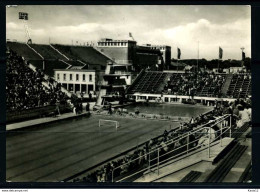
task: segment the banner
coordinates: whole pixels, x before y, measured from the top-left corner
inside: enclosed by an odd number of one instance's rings
[[[180,59],[181,55],[181,51],[178,47],[177,49],[177,53],[178,52],[177,58]]]
[[[223,50],[220,46],[219,48],[219,59],[222,59],[223,54]]]
[[[245,57],[245,53],[246,52],[242,51],[242,61],[244,61],[246,56]]]

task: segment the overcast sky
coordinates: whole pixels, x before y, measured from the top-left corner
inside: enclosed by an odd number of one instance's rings
[[[178,46],[182,51],[181,59],[197,58],[198,52],[198,40],[199,42],[199,58],[214,59],[218,58],[218,46],[222,47],[223,51],[223,59],[241,59],[241,47],[245,48],[246,56],[251,57],[251,8],[248,6],[174,6],[169,5],[165,6],[160,5],[146,6],[105,6],[101,5],[95,6],[40,6],[26,6],[10,7],[6,9],[7,17],[6,16],[7,39],[14,39],[25,42],[25,32],[22,20],[18,20],[18,12],[27,12],[29,15],[28,23],[33,43],[48,44],[50,38],[51,43],[70,44],[77,41],[82,44],[89,42],[96,42],[101,38],[124,39],[129,39],[129,32],[131,32],[138,45],[147,43],[151,44],[168,45],[172,46],[172,58],[176,58],[176,50]]]

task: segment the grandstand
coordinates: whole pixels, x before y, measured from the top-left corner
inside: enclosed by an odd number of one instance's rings
[[[251,78],[249,74],[244,75],[234,74],[230,84],[229,86],[228,93],[227,91],[228,96],[236,98],[244,98],[248,95],[251,95]]]
[[[95,65],[100,65],[102,69],[105,69],[108,60],[110,60],[110,59],[102,54],[98,51],[92,47],[73,46],[52,44],[54,45],[51,45],[67,57],[72,59],[73,60],[80,60],[84,62],[85,63]]]
[[[6,46],[11,50],[12,50],[18,54],[19,55],[23,57],[25,58],[23,59],[30,60],[42,60],[42,58],[36,53],[31,49],[30,48],[28,44],[21,43],[17,42],[12,42],[8,41]]]
[[[128,90],[129,93],[133,93],[137,92],[144,93],[161,93],[162,89],[162,85],[164,84],[168,74],[161,72],[144,72],[146,73],[141,73],[138,78],[138,80],[135,80],[135,81]]]
[[[54,69],[84,69],[105,70],[107,63],[110,59],[92,47],[67,46],[63,45],[54,45],[32,44],[26,44],[17,42],[13,42],[7,41],[7,47],[11,50],[15,51],[19,55],[23,57],[24,59],[35,67],[44,71],[48,76],[54,77]]]
[[[68,60],[65,57],[60,54],[59,54],[49,45],[32,44],[29,45],[29,46],[42,56],[44,59],[49,60]]]
[[[139,46],[130,31],[128,38],[122,40],[103,38],[95,44],[80,46],[88,39],[81,39],[82,34],[77,37],[81,42],[76,45],[64,45],[54,43],[44,44],[36,44],[37,40],[32,41],[27,24],[28,13],[19,12],[19,19],[23,20],[27,38],[27,43],[7,41],[6,84],[6,182],[77,182],[83,184],[105,182],[212,182],[250,182],[252,177],[251,136],[252,125],[251,76],[247,71],[250,67],[242,47],[242,61],[222,60],[223,50],[219,46],[219,58],[211,61],[199,57],[200,50],[198,50],[198,59],[181,59],[181,49],[177,46],[177,58],[171,57],[171,45],[152,45],[148,42]],[[185,57],[190,58],[187,48],[183,47]],[[94,38],[103,34],[95,30]],[[210,52],[201,54],[208,58],[211,54]],[[154,40],[158,42],[166,38],[161,37]],[[234,53],[225,54],[225,59]],[[118,37],[124,35],[117,31]],[[71,35],[72,44],[75,37]],[[16,29],[10,25],[11,31]],[[48,38],[41,38],[42,42]],[[65,38],[63,42],[69,42]]]
[[[142,71],[138,76],[131,86],[128,88],[127,93],[130,95],[134,95],[135,93],[150,94],[160,94],[162,93],[168,95],[177,95],[205,97],[219,97],[240,98],[244,98],[249,95],[251,95],[251,80],[248,74],[214,74],[202,73],[202,72],[197,75],[193,73],[175,73],[152,71]]]
[[[34,71],[26,64],[22,58],[15,53],[16,52],[11,51],[8,56],[7,63],[6,87],[7,91],[7,111],[24,110],[28,109],[56,104],[56,102],[65,103],[66,101],[66,95],[60,91],[60,85],[56,84],[52,84],[44,78],[44,74],[39,70]]]
[[[40,60],[31,60],[28,62],[38,69],[42,70],[43,72],[43,66],[45,65],[44,69],[44,73],[49,76],[52,77],[54,76],[54,69],[62,69],[66,68],[65,69],[70,67],[70,65],[66,62],[65,62],[58,60],[44,60],[46,61]]]
[[[66,94],[73,85],[69,75],[73,73],[83,78],[84,69],[86,72],[85,77],[89,78],[91,68],[96,79],[91,80],[94,84],[99,77],[98,83],[102,82],[97,88],[99,92],[98,99],[101,105],[111,106],[108,110],[104,107],[92,113],[92,117],[68,123],[64,120],[46,127],[33,127],[32,131],[36,129],[48,131],[33,138],[29,133],[24,136],[31,141],[17,144],[20,140],[18,135],[10,133],[7,139],[7,179],[14,181],[54,181],[77,182],[144,182],[170,181],[185,182],[195,182],[206,181],[215,182],[226,181],[228,176],[232,174],[232,168],[243,159],[246,163],[245,171],[250,171],[247,153],[251,148],[250,144],[241,142],[237,138],[245,137],[251,129],[250,120],[235,119],[234,113],[239,117],[249,113],[250,103],[246,100],[251,94],[251,79],[248,73],[229,74],[201,72],[149,71],[143,68],[132,83],[131,80],[131,65],[121,65],[111,60],[93,47],[87,47],[63,45],[55,45],[24,44],[15,42],[6,42],[10,52],[7,61],[7,106],[9,114],[27,119],[48,115],[57,109],[52,108],[58,104],[66,105],[69,98]],[[197,105],[193,106],[186,105],[185,110],[180,110],[173,104],[167,115],[162,112],[163,105],[153,106],[148,103],[156,98],[160,98],[164,104],[191,99],[205,105],[210,101],[213,107]],[[213,150],[217,155],[207,161],[217,164],[217,168],[209,170],[210,174],[206,175],[206,170],[197,170],[196,166],[204,166],[205,162],[201,158],[205,158],[207,150]],[[108,114],[111,121],[120,122],[120,127],[116,133],[108,124],[97,129],[100,117]],[[63,87],[53,79],[55,70],[59,74],[59,78],[64,78],[64,72],[68,70],[69,85]],[[139,102],[138,97],[143,99],[145,105],[151,112],[145,111],[138,103],[131,108],[131,103],[123,99],[125,94]],[[249,178],[248,173],[243,173],[232,180],[237,181]],[[76,99],[73,103],[75,110],[82,109],[82,104]],[[117,99],[121,102],[112,110],[111,105],[106,105],[107,101],[111,103]],[[212,132],[216,135],[211,138],[203,134]],[[79,80],[75,79],[75,90],[78,91]],[[196,160],[197,165],[190,163],[189,156]],[[178,166],[180,158],[184,163],[185,167]],[[36,155],[24,156],[28,151]],[[96,90],[92,85],[85,90]],[[52,132],[65,132],[64,134],[52,134]],[[81,83],[86,86],[87,82],[85,78]],[[225,172],[219,171],[221,167],[225,167]],[[34,146],[26,151],[26,147],[30,145]],[[18,110],[27,114],[14,113]],[[103,74],[94,74],[97,71],[102,71]],[[18,119],[8,118],[12,122]],[[201,113],[202,106],[206,112]],[[177,115],[173,117],[174,109]],[[176,176],[181,172],[182,177]],[[64,139],[68,141],[64,146]],[[222,142],[228,143],[222,146]],[[45,149],[52,147],[50,151]],[[51,153],[52,159],[48,158]],[[80,91],[84,90],[80,86]],[[40,113],[39,109],[45,113]],[[71,134],[74,130],[75,134]]]

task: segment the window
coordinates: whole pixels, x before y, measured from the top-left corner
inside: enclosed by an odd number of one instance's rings
[[[79,74],[76,74],[76,81],[79,81]]]
[[[85,78],[85,74],[83,74],[82,79],[83,81],[87,80]]]
[[[63,74],[63,80],[66,81],[66,74]]]
[[[73,78],[71,73],[70,76],[70,81],[72,81],[72,77]]]
[[[89,78],[90,83],[92,80],[92,75],[90,73]]]
[[[60,80],[60,75],[61,74],[57,73],[57,80]]]

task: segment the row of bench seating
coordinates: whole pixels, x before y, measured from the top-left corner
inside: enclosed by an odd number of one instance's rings
[[[195,79],[187,76],[189,75],[187,74],[158,72],[154,71],[155,72],[146,72],[142,73],[138,80],[134,82],[130,88],[128,89],[128,93],[132,94],[137,92],[144,93],[155,93],[160,94],[164,89],[164,87],[168,82],[169,88],[173,89],[170,94],[174,94],[183,95],[183,92],[179,91],[180,86],[187,84],[195,85],[193,90],[193,95],[196,96],[213,97],[217,97],[222,93],[222,89],[225,84],[226,79],[228,75],[222,74],[220,75],[223,80],[221,82],[222,84],[220,85],[215,81],[211,78],[208,78],[207,83],[201,86],[195,84]],[[244,74],[232,74],[232,79],[228,89],[227,96],[235,98],[244,98],[251,94],[251,78],[244,78]],[[183,77],[188,80],[184,83]]]
[[[234,74],[229,87],[229,91],[227,93],[228,96],[235,98],[244,98],[249,95],[251,95],[251,79],[249,78],[244,78],[244,75],[240,75]]]
[[[167,73],[159,72],[144,72],[140,78],[139,76],[139,81],[132,85],[132,86],[129,91],[129,93],[134,93],[138,92],[145,93],[161,93],[161,91],[160,89],[163,84],[164,83],[166,78],[168,75]]]

